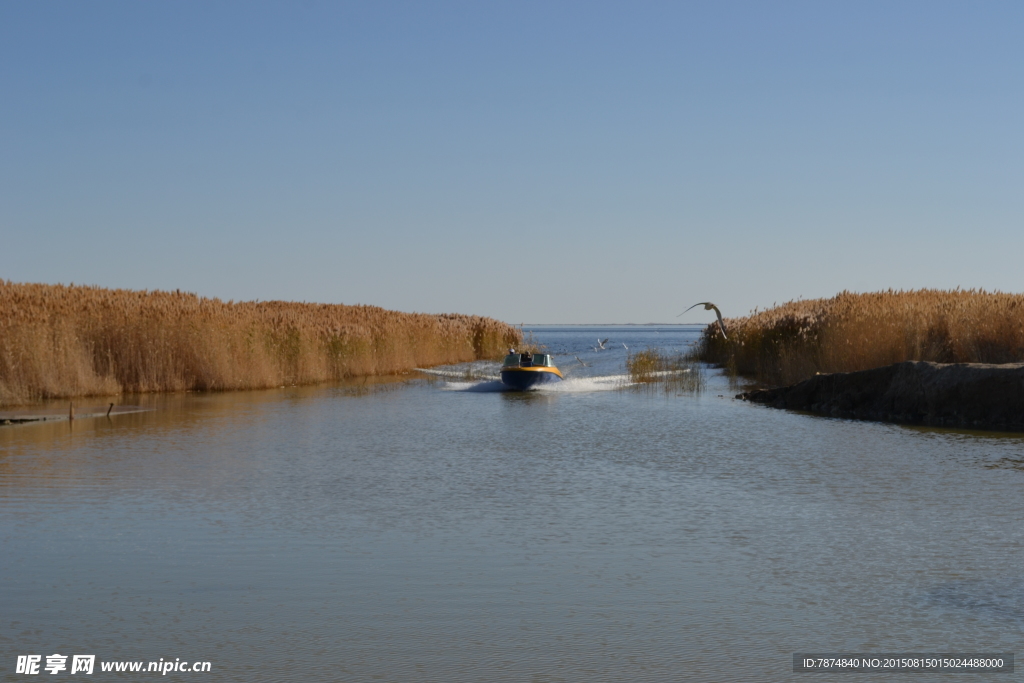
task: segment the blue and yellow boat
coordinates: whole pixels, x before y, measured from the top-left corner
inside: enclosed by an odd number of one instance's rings
[[[554,364],[550,354],[510,353],[505,358],[500,373],[502,383],[511,388],[519,390],[525,390],[542,384],[562,381],[563,375]]]

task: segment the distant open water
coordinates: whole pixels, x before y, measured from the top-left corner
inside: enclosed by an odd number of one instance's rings
[[[155,412],[61,423],[0,428],[0,680],[13,680],[17,654],[95,654],[99,660],[210,660],[213,673],[167,676],[215,681],[709,681],[790,680],[793,652],[1017,651],[1024,629],[1024,460],[1024,438],[819,418],[753,406],[730,398],[739,388],[715,372],[701,396],[622,390],[626,349],[686,350],[698,330],[671,327],[533,328],[570,379],[555,391],[495,392],[495,363],[435,369],[413,382],[381,379],[276,391],[142,397]],[[102,674],[90,680],[128,680],[131,674]],[[893,680],[892,676],[857,674],[857,680]],[[849,680],[849,675],[816,675],[813,680]],[[608,336],[608,351],[592,350]]]

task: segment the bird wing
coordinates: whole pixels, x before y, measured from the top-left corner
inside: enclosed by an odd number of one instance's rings
[[[726,330],[724,323],[723,317],[718,307],[712,304],[712,307],[716,314],[718,319],[719,325],[723,334],[723,338],[727,339],[727,335]]]
[[[709,303],[711,302],[700,302],[696,304],[695,304],[687,309],[682,313],[676,316],[676,317],[680,317],[681,316],[690,310],[698,306],[705,305],[714,305]]]

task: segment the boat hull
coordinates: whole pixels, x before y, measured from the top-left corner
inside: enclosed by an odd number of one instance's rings
[[[542,385],[562,381],[562,377],[557,368],[541,367],[526,368],[504,369],[500,372],[501,382],[512,389],[525,390]]]

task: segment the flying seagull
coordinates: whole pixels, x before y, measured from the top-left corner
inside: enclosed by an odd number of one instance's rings
[[[700,302],[695,304],[677,316],[678,318],[693,308],[703,305],[705,310],[714,310],[717,316],[718,322],[724,338],[728,339],[725,326],[724,325],[723,317],[720,311],[716,305],[710,302]]]
[[[578,356],[574,356],[576,359],[582,366],[587,367],[589,366],[579,358]]]
[[[622,345],[625,349],[625,350],[629,351],[629,347],[624,343],[622,343]]]
[[[599,346],[594,349],[597,350],[606,350],[605,344],[610,340],[607,338],[602,341],[599,337],[597,340]]]

